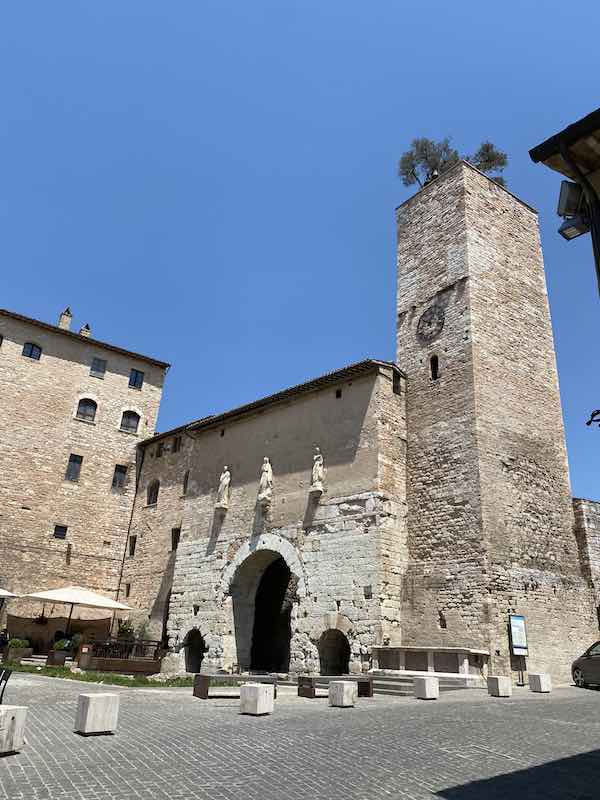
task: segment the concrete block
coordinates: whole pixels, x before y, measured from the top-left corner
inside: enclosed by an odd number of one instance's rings
[[[549,693],[552,691],[551,678],[549,674],[545,673],[541,673],[537,674],[533,673],[529,673],[528,677],[529,679],[529,685],[530,691],[538,693]]]
[[[341,681],[331,681],[329,684],[329,705],[336,707],[350,707],[354,706],[356,701],[358,692],[356,681]]]
[[[488,676],[487,681],[488,694],[495,697],[510,697],[512,694],[512,682],[510,677],[506,676]]]
[[[27,712],[27,707],[21,706],[2,705],[0,708],[0,755],[3,755],[20,751],[24,744],[24,735]]]
[[[270,684],[250,683],[244,683],[240,688],[240,714],[263,715],[274,713],[274,686]]]
[[[79,694],[75,726],[75,732],[86,735],[91,734],[112,733],[117,730],[119,707],[119,695],[115,693],[95,693],[91,694]]]
[[[414,696],[419,699],[439,699],[439,682],[438,678],[432,676],[430,677],[415,677],[414,682]]]

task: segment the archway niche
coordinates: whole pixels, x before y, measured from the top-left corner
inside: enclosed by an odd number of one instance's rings
[[[187,635],[184,641],[185,661],[185,666],[186,672],[195,673],[199,673],[201,669],[201,665],[207,648],[203,637],[198,629],[193,629]]]
[[[319,641],[318,646],[320,662],[320,675],[344,675],[349,673],[349,666],[351,650],[349,642],[346,636],[340,631],[336,629],[329,629],[322,634]]]
[[[254,552],[238,567],[231,585],[238,664],[241,670],[284,672],[289,670],[291,632],[291,613],[298,582],[285,560],[279,553],[267,549]]]

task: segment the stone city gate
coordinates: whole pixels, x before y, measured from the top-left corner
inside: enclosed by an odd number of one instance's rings
[[[290,649],[292,633],[291,620],[293,603],[298,603],[297,591],[299,580],[281,554],[272,550],[263,549],[252,554],[237,568],[230,587],[238,664],[241,670],[288,672],[290,664]]]

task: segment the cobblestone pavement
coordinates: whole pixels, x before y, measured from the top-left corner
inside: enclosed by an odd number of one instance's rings
[[[26,675],[12,675],[4,703],[28,705],[27,744],[21,753],[0,759],[0,800],[133,800],[139,798],[179,800],[299,800],[321,798],[329,800],[390,800],[445,798],[452,800],[544,798],[554,800],[600,799],[600,692],[563,688],[546,697],[518,689],[512,699],[492,699],[479,689],[444,693],[439,701],[416,701],[410,698],[361,699],[355,709],[329,709],[326,699],[297,699],[294,690],[282,688],[273,716],[257,718],[238,715],[239,701],[231,696],[204,701],[191,698],[191,689],[113,689],[121,694],[120,728],[114,736],[82,738],[72,732],[78,693],[107,690],[99,686]]]

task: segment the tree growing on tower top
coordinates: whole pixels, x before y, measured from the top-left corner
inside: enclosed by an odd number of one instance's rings
[[[405,186],[409,186],[418,183],[421,188],[439,175],[451,168],[461,157],[457,150],[451,146],[449,136],[439,142],[423,137],[412,140],[410,149],[403,153],[398,164],[398,174]],[[464,155],[462,158],[472,164],[481,171],[485,173],[502,172],[508,163],[507,155],[496,148],[494,144],[488,141],[483,141],[473,155]],[[493,180],[504,187],[505,181],[501,175],[489,175]]]

